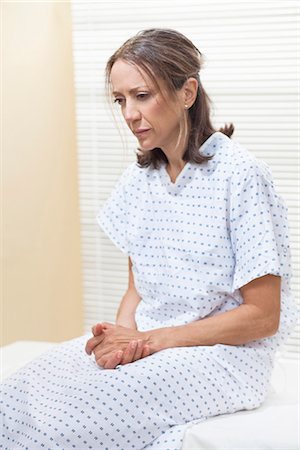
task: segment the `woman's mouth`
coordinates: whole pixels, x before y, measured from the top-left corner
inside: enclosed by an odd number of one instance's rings
[[[136,130],[135,129],[134,134],[138,137],[142,137],[146,135],[148,131],[149,133],[150,129],[146,128],[141,128]]]

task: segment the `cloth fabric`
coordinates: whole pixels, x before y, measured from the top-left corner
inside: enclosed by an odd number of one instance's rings
[[[225,361],[220,356],[221,348],[215,346],[212,352],[208,347],[186,347],[167,349],[135,362],[109,370],[98,367],[93,358],[85,355],[84,348],[88,336],[83,336],[56,346],[27,365],[4,381],[1,397],[2,424],[0,449],[9,450],[52,450],[56,449],[63,450],[122,450],[141,449],[180,450],[186,427],[221,413],[231,413],[241,409],[251,409],[260,405],[264,398],[270,374],[264,369],[265,363],[261,357],[258,363],[254,348],[248,352],[247,367],[240,357],[238,348],[228,348],[228,355]],[[247,380],[235,375],[236,370],[249,373]],[[232,369],[226,369],[229,361]]]
[[[110,370],[100,369],[92,357],[85,355],[84,348],[88,335],[60,344],[24,367],[5,381],[2,386],[1,407],[3,416],[2,449],[24,449],[129,450],[133,449],[180,450],[186,427],[212,416],[258,407],[266,398],[275,351],[286,338],[297,318],[290,288],[290,256],[286,206],[275,191],[269,168],[240,146],[217,131],[199,148],[202,153],[214,155],[211,160],[201,165],[188,162],[173,184],[163,164],[160,169],[140,168],[135,162],[126,169],[98,216],[98,222],[116,246],[131,257],[136,288],[142,298],[136,312],[136,322],[140,331],[161,327],[181,325],[235,308],[243,302],[239,288],[253,279],[269,273],[282,276],[280,331],[273,337],[238,346],[217,345],[166,349],[136,362]]]
[[[138,329],[145,330],[157,327],[181,325],[212,315],[227,311],[240,305],[243,301],[239,288],[254,279],[267,274],[281,275],[282,279],[281,298],[281,319],[280,330],[274,338],[257,341],[249,346],[265,347],[272,356],[274,348],[284,340],[295,319],[294,303],[290,289],[291,267],[287,210],[285,203],[275,190],[270,168],[241,146],[220,132],[215,132],[199,149],[203,155],[215,155],[209,162],[199,165],[188,161],[173,184],[163,164],[159,170],[138,167],[136,163],[131,164],[124,172],[110,197],[98,215],[98,222],[112,241],[132,260],[135,285],[142,299],[136,311]]]

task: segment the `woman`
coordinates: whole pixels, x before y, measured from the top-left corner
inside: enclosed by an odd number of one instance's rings
[[[295,309],[290,291],[290,261],[286,207],[275,191],[269,168],[238,144],[231,141],[232,125],[216,132],[210,121],[208,99],[199,79],[202,55],[184,35],[172,30],[153,29],[141,32],[125,43],[107,62],[107,79],[115,102],[119,104],[126,123],[137,138],[139,145],[137,160],[126,169],[98,216],[99,224],[112,240],[129,258],[129,287],[122,300],[115,324],[101,323],[94,325],[91,339],[84,336],[62,344],[32,362],[6,381],[2,404],[4,415],[4,448],[91,449],[180,449],[186,425],[220,414],[258,407],[266,398],[275,351],[289,333],[295,321]]]

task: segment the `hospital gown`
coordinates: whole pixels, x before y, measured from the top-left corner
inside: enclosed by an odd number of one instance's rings
[[[291,268],[286,205],[275,191],[269,167],[240,145],[219,132],[214,132],[199,150],[214,157],[201,165],[188,161],[173,184],[163,163],[159,169],[141,168],[135,163],[129,164],[97,217],[99,224],[116,246],[132,259],[135,285],[141,297],[135,316],[139,331],[182,325],[228,311],[239,306],[243,301],[239,288],[257,277],[269,274],[281,276],[281,317],[279,330],[274,336],[235,346],[222,345],[169,348],[132,363],[108,370],[100,368],[84,350],[88,335],[59,344],[5,380],[1,397],[3,449],[122,450],[143,449],[180,450],[187,427],[216,415],[258,407],[266,398],[275,352],[287,337],[295,322],[296,314],[290,287]]]

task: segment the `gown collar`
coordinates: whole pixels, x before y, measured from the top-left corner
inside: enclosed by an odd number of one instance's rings
[[[215,169],[217,164],[217,160],[215,157],[201,164],[196,164],[191,162],[187,162],[181,171],[178,175],[174,183],[172,182],[168,173],[166,169],[166,163],[162,163],[159,169],[159,172],[162,183],[170,194],[177,196],[180,192],[187,184],[191,182],[194,177],[195,172],[200,169],[203,175],[209,176]],[[222,133],[217,131],[212,134],[200,147],[199,152],[206,156],[215,155],[218,149],[219,144],[224,138],[229,139]]]

